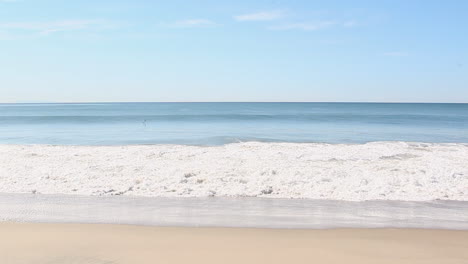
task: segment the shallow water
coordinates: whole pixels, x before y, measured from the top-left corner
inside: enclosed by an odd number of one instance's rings
[[[362,143],[376,141],[458,142],[468,142],[468,104],[344,103],[82,103],[78,104],[0,104],[0,144],[53,144],[98,145],[153,144],[163,143],[205,145],[218,145],[235,142],[251,141],[286,142]]]
[[[129,197],[95,197],[63,195],[1,194],[0,195],[0,221],[67,223],[95,223],[173,226],[239,227],[276,228],[312,228],[316,229],[333,228],[427,228],[468,230],[468,202],[446,201],[413,202],[393,201],[377,201],[355,202],[301,199],[229,198],[169,198]]]

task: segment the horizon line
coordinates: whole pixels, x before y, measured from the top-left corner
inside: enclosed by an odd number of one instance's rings
[[[411,101],[407,102],[389,101],[388,102],[382,101],[79,101],[75,102],[65,101],[56,101],[46,102],[48,101],[40,102],[42,101],[34,102],[23,102],[0,102],[0,104],[101,104],[124,103],[373,103],[378,104],[376,103],[399,104],[468,104],[468,102],[420,102],[416,101],[412,102]]]

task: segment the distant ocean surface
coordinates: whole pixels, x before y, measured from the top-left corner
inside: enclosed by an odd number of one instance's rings
[[[218,145],[236,142],[256,141],[267,142],[314,142],[337,143],[363,143],[375,141],[405,141],[439,143],[468,143],[468,104],[362,103],[69,103],[52,103],[50,104],[0,104],[0,144],[44,144],[89,145],[161,144]]]

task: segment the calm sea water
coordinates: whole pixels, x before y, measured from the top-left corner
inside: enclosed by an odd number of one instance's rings
[[[146,144],[170,143],[175,144],[216,145],[235,142],[252,141],[287,142],[363,143],[373,141],[461,142],[468,143],[468,104],[402,104],[380,103],[77,103],[75,104],[0,104],[0,144],[62,144],[85,145]]]

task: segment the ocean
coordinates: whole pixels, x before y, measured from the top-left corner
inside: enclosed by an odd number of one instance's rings
[[[42,144],[65,145],[114,145],[159,144],[212,145],[252,141],[267,142],[364,143],[376,141],[403,141],[437,143],[461,143],[468,142],[468,104],[370,103],[46,103],[35,104],[0,104],[0,144]]]
[[[379,200],[419,201],[446,200],[468,201],[468,104],[394,104],[372,103],[82,103],[78,104],[4,104],[0,106],[0,193],[30,193],[104,196],[121,195],[156,197],[258,197],[356,201]]]

